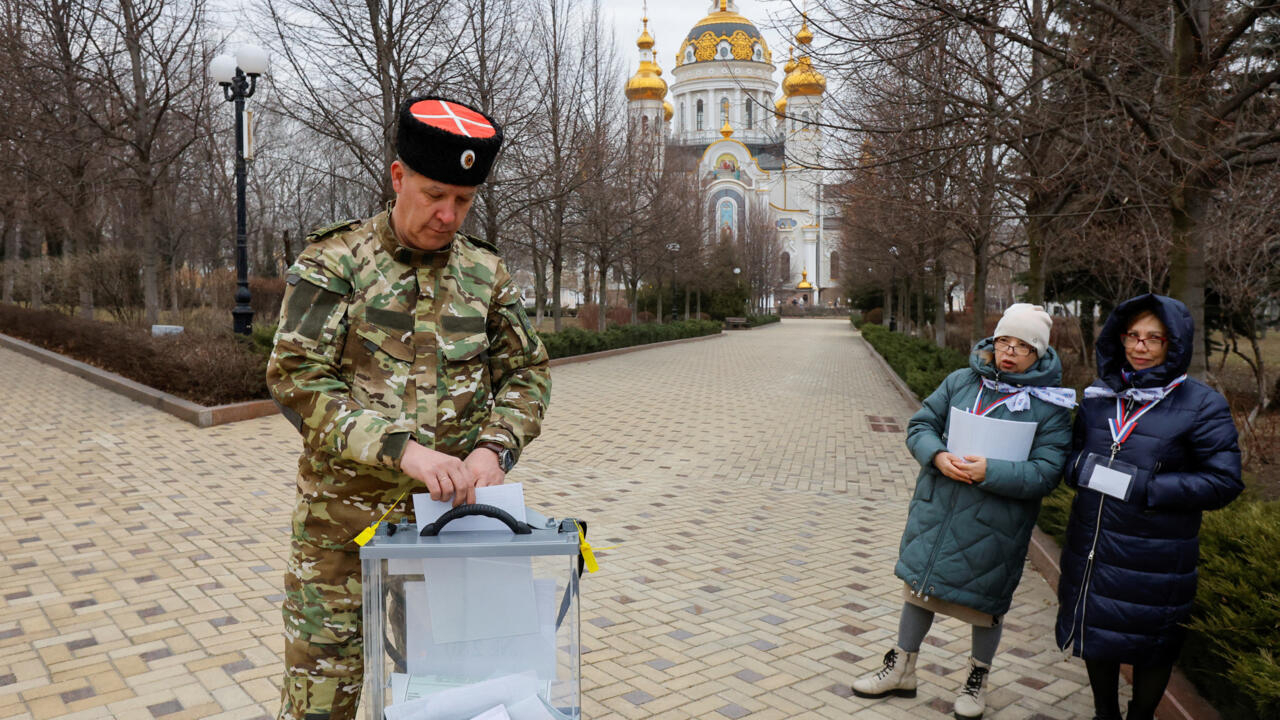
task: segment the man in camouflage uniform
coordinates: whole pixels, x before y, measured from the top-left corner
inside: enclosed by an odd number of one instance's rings
[[[355,718],[362,683],[361,576],[355,536],[379,518],[406,491],[424,485],[434,499],[474,503],[474,487],[499,484],[524,446],[538,434],[551,389],[547,353],[524,313],[520,292],[493,246],[458,231],[501,146],[502,132],[492,119],[465,105],[437,98],[412,98],[401,107],[397,139],[398,158],[389,168],[397,200],[386,212],[315,232],[291,269],[267,376],[272,395],[303,438],[283,607],[286,647],[281,719],[311,720]],[[393,522],[409,514],[406,501],[387,517]]]

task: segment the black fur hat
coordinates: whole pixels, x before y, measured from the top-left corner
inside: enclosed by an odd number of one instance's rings
[[[409,97],[400,108],[396,147],[399,158],[413,170],[436,181],[452,185],[477,186],[485,181],[502,145],[503,133],[500,125],[482,112],[463,103],[434,96],[422,97]]]

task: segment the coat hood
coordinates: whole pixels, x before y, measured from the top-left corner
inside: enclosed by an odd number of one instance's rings
[[[1194,336],[1194,321],[1188,309],[1181,301],[1165,296],[1149,293],[1125,301],[1116,307],[1105,322],[1096,342],[1096,357],[1099,378],[1108,386],[1117,391],[1128,386],[1121,374],[1127,363],[1121,337],[1131,319],[1145,310],[1153,312],[1165,326],[1169,342],[1165,362],[1140,374],[1132,384],[1136,387],[1161,387],[1188,371],[1192,359]]]
[[[1062,377],[1062,366],[1058,355],[1053,347],[1049,347],[1025,373],[1002,373],[997,371],[993,360],[988,360],[983,357],[984,353],[994,353],[994,337],[983,340],[974,345],[969,358],[970,368],[976,373],[983,377],[1018,386],[1032,386],[1051,387],[1060,385]]]

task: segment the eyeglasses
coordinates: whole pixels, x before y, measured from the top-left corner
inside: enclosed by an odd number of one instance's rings
[[[993,346],[997,352],[1009,353],[1017,357],[1024,357],[1030,355],[1035,349],[1031,347],[1023,344],[1016,344],[1005,341],[996,341]]]
[[[1122,343],[1125,348],[1134,348],[1140,344],[1149,349],[1154,350],[1159,350],[1164,347],[1167,342],[1167,338],[1157,335],[1142,337],[1135,333],[1126,333],[1121,335],[1121,339]]]

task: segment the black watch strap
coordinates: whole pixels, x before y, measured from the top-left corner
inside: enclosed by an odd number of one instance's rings
[[[491,441],[481,441],[474,446],[477,448],[484,448],[492,451],[496,453],[498,457],[500,467],[504,473],[508,472],[515,466],[515,457],[512,451],[499,443]]]

